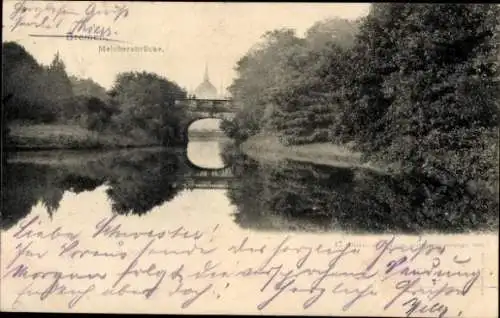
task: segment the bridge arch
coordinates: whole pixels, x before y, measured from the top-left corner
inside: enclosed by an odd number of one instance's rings
[[[226,120],[234,118],[234,116],[237,110],[230,99],[181,99],[176,101],[176,105],[183,107],[187,110],[187,118],[181,125],[183,140],[186,145],[189,141],[188,129],[194,122],[205,119],[215,119]]]
[[[196,122],[201,120],[210,119],[217,119],[221,121],[230,119],[234,117],[232,113],[228,113],[228,115],[220,113],[211,115],[203,114],[192,114],[182,125],[182,132],[186,145],[189,141],[189,127]]]
[[[203,116],[195,117],[197,116],[189,118],[189,120],[184,124],[186,125],[186,129],[189,129],[190,126],[196,122],[209,119],[220,120],[220,121],[224,120],[223,118],[219,118],[216,116]]]

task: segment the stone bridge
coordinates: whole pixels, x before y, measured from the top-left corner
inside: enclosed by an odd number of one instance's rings
[[[188,129],[190,125],[196,121],[209,118],[227,120],[234,118],[237,109],[234,105],[232,99],[180,99],[175,102],[176,106],[184,108],[187,110],[187,118],[181,125],[183,128],[182,139],[188,142]]]

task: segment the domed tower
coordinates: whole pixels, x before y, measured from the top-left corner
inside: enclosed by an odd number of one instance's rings
[[[210,81],[208,73],[208,67],[206,64],[205,69],[204,79],[203,82],[196,88],[194,93],[196,98],[201,99],[216,99],[218,95],[217,90],[213,84]]]

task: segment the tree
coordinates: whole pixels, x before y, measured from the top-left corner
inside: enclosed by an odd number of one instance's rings
[[[50,65],[45,69],[44,76],[45,83],[50,83],[50,89],[48,89],[44,92],[51,101],[51,105],[60,120],[64,120],[62,113],[66,107],[71,101],[71,98],[74,97],[72,84],[66,71],[66,67],[59,54],[57,51]]]
[[[360,26],[355,44],[346,64],[347,68],[345,76],[343,101],[344,100],[343,110],[341,114],[342,118],[336,132],[337,139],[346,142],[354,140],[366,147],[377,147],[380,142],[379,134],[383,129],[379,121],[391,103],[390,97],[384,95],[382,85],[385,77],[398,69],[397,64],[392,58],[395,53],[395,42],[399,40],[390,36],[387,31],[397,27],[390,15],[397,15],[399,4],[390,5],[380,4],[372,4],[369,15],[365,18]]]
[[[44,69],[22,46],[14,42],[7,42],[2,44],[2,67],[3,71],[2,88],[2,105],[6,121],[20,120],[49,121],[53,119],[55,114],[50,106],[50,100],[47,94],[50,84],[44,80]]]
[[[434,5],[418,4],[376,4],[372,9],[360,31],[352,65],[360,65],[353,71],[352,88],[349,97],[351,111],[345,115],[345,126],[350,129],[349,133],[357,139],[367,159],[399,163],[404,170],[418,172],[449,186],[468,184],[469,189],[474,181],[498,179],[498,167],[495,160],[498,156],[498,46],[499,7],[495,5],[449,4]]]
[[[262,41],[256,45],[242,58],[238,61],[236,69],[238,75],[229,89],[235,103],[238,107],[239,111],[236,115],[232,125],[224,125],[230,130],[232,135],[237,136],[243,139],[258,132],[263,129],[269,128],[270,120],[273,109],[272,97],[275,89],[282,84],[284,72],[283,66],[284,58],[283,58],[292,47],[299,45],[304,41],[296,36],[294,31],[290,29],[282,29],[265,33],[262,37]]]
[[[313,49],[321,50],[326,45],[329,43],[334,43],[343,49],[351,49],[354,45],[356,36],[359,30],[360,21],[355,21],[338,18],[329,18],[315,23],[315,24],[306,31],[306,39],[310,44]]]
[[[48,122],[53,121],[58,118],[64,119],[63,115],[68,105],[71,107],[71,99],[73,96],[72,86],[65,69],[64,63],[57,52],[50,66],[42,66],[20,45],[14,42],[3,43],[3,62],[4,76],[2,84],[3,86],[3,99],[9,101],[5,105],[5,114],[8,121],[15,120],[29,120],[37,122]]]
[[[152,73],[142,72],[125,72],[118,75],[114,85],[109,93],[112,99],[111,102],[113,106],[118,108],[119,112],[113,119],[121,131],[125,133],[135,130],[139,134],[143,132],[157,142],[163,145],[173,144],[181,142],[183,129],[181,121],[186,118],[185,109],[175,106],[175,99],[186,98],[186,92],[181,89],[177,84]]]
[[[108,102],[109,96],[106,91],[106,89],[91,79],[89,78],[85,79],[74,76],[70,76],[70,80],[72,84],[72,91],[75,96],[84,96],[95,97],[105,102]]]
[[[286,144],[322,142],[332,139],[332,129],[336,129],[340,116],[346,69],[348,54],[355,41],[360,22],[334,18],[316,22],[306,33],[305,38],[298,38],[293,30],[284,29],[267,32],[263,37],[262,42],[252,48],[238,63],[237,70],[238,76],[229,90],[240,109],[232,122],[224,123],[223,128],[230,136],[243,139],[262,131],[269,131],[280,136],[281,141]]]
[[[306,46],[295,52],[291,52],[287,60],[287,71],[283,79],[283,86],[275,88],[274,101],[276,105],[273,120],[277,132],[284,144],[294,144],[330,141],[331,135],[331,130],[338,120],[343,87],[343,79],[346,67],[347,51],[333,42],[327,42],[323,47],[319,48],[315,46]]]
[[[282,56],[282,72],[280,76],[281,80],[273,91],[271,100],[274,105],[274,111],[271,116],[274,127],[282,142],[286,144],[296,144],[329,141],[332,137],[332,131],[337,125],[341,109],[344,79],[347,73],[347,63],[350,49],[353,45],[359,22],[340,19],[329,19],[314,24],[306,33],[306,37],[300,44],[290,48]]]

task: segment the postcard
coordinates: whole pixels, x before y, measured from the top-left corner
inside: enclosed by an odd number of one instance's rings
[[[498,317],[499,101],[499,6],[487,4],[157,2],[22,1],[3,1],[2,84],[2,177],[0,309],[7,312],[286,315],[414,317]]]

